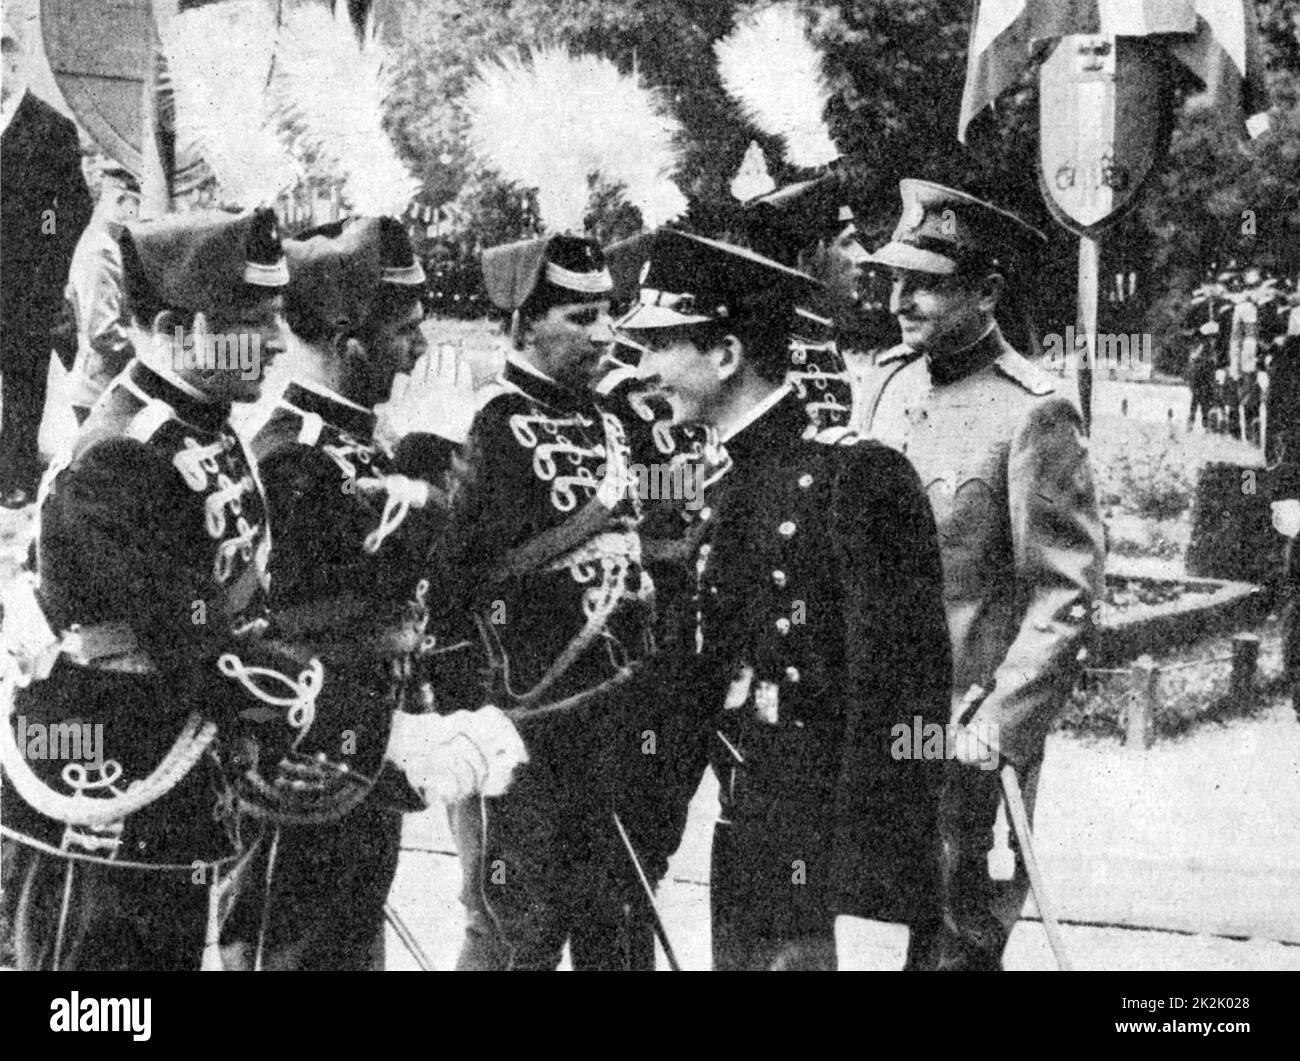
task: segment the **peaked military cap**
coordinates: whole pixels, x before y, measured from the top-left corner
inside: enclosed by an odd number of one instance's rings
[[[643,242],[628,241],[611,249],[609,254],[621,260],[615,271],[625,273],[623,258],[640,259],[636,305],[618,322],[619,329],[640,330],[682,326],[719,321],[743,321],[749,317],[768,316],[781,308],[795,309],[812,298],[821,285],[810,276],[742,247],[671,230],[661,230]]]
[[[987,265],[1006,265],[1021,258],[1029,251],[1046,243],[1046,236],[1010,212],[960,191],[924,180],[905,179],[900,182],[902,214],[889,243],[870,255],[870,261],[893,268],[940,275],[951,275],[964,268]]]
[[[546,238],[527,240],[491,248],[483,252],[482,263],[484,283],[490,299],[499,308],[510,311],[521,309],[533,298],[549,297],[551,301],[581,302],[608,297],[614,286],[603,252],[595,240],[571,235],[556,235]]]
[[[151,306],[200,311],[247,302],[249,287],[266,289],[267,295],[288,285],[289,274],[281,242],[279,223],[272,209],[265,208],[238,214],[213,211],[169,215],[155,221],[129,223],[121,239],[125,286],[132,307]]]
[[[836,173],[829,173],[817,178],[792,184],[746,202],[742,216],[749,241],[758,252],[786,264],[793,264],[801,250],[815,243],[854,235],[848,230],[855,225],[855,216],[845,200],[843,183]],[[869,256],[860,243],[851,238],[844,244],[845,253],[857,264],[865,263]]]
[[[316,228],[284,242],[290,277],[286,300],[286,314],[292,327],[310,319],[330,331],[360,323],[371,301],[383,286],[409,290],[415,298],[427,282],[424,271],[416,257],[409,237],[399,221],[390,217],[353,218]]]

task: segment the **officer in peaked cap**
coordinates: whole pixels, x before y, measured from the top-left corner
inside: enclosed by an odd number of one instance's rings
[[[891,758],[888,735],[894,726],[946,714],[949,676],[938,551],[929,508],[915,474],[899,454],[872,443],[829,444],[806,437],[803,404],[786,380],[789,343],[802,307],[818,290],[812,278],[748,250],[668,230],[655,237],[636,304],[617,326],[644,349],[638,370],[649,388],[669,401],[678,422],[702,422],[717,428],[731,465],[706,497],[713,525],[701,577],[698,640],[712,702],[706,718],[710,760],[720,782],[720,815],[714,835],[711,882],[714,964],[719,969],[834,969],[834,918],[839,913],[910,924],[927,923],[937,891],[935,797],[939,772],[922,760]]]
[[[422,712],[417,679],[429,588],[417,586],[426,550],[445,513],[444,477],[455,445],[463,442],[472,410],[473,390],[452,356],[444,366],[425,357],[422,302],[426,278],[401,224],[393,218],[359,218],[326,226],[284,244],[291,277],[286,294],[286,320],[300,342],[287,390],[252,443],[275,531],[270,599],[275,635],[310,649],[332,674],[345,674],[394,712],[386,759],[405,770],[424,798],[414,798],[390,766],[365,801],[328,821],[283,831],[275,856],[254,863],[255,875],[266,886],[248,894],[227,935],[242,942],[242,964],[251,965],[260,950],[266,968],[363,969],[382,967],[385,901],[397,868],[403,810],[422,808],[424,799],[461,797],[498,783],[476,775],[482,762],[502,773],[504,743],[522,751],[512,725],[498,712],[469,721],[467,713],[445,716]],[[399,397],[384,406],[396,449],[378,439],[376,405],[388,396],[400,374]],[[426,761],[422,772],[410,768],[418,758]]]
[[[943,557],[946,608],[954,662],[952,721],[966,725],[947,772],[940,813],[945,840],[944,917],[914,941],[912,960],[924,968],[999,969],[1006,940],[1023,906],[1028,881],[1020,858],[1011,873],[1004,850],[988,857],[1001,794],[994,761],[1015,766],[1031,810],[1047,731],[1066,703],[1090,635],[1093,603],[1100,593],[1105,550],[1082,421],[1074,401],[1055,392],[1055,383],[1006,342],[995,318],[1015,267],[1043,237],[1012,214],[962,192],[924,181],[902,181],[902,216],[889,242],[872,256],[893,275],[890,309],[901,327],[902,344],[882,356],[867,383],[867,432],[908,455],[930,494]]]
[[[629,724],[624,699],[649,650],[651,583],[643,571],[637,524],[639,500],[626,489],[629,472],[624,427],[599,407],[592,390],[613,340],[608,308],[613,283],[599,245],[580,236],[558,235],[496,248],[483,253],[484,284],[494,304],[511,315],[512,349],[501,377],[484,389],[465,451],[465,466],[452,482],[450,524],[431,557],[430,584],[439,587],[445,607],[429,626],[447,650],[435,657],[434,690],[447,703],[474,708],[488,702],[512,711],[531,759],[504,797],[458,803],[454,818],[465,878],[466,938],[460,959],[461,969],[554,969],[569,942],[574,968],[654,968],[650,914],[615,823],[627,760],[642,753],[643,736]]]

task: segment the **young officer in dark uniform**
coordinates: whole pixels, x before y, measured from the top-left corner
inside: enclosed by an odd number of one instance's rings
[[[702,579],[701,647],[712,663],[715,711],[710,754],[721,784],[721,814],[714,838],[711,896],[716,969],[834,969],[836,913],[910,923],[925,921],[937,884],[932,762],[891,758],[891,729],[945,714],[951,680],[933,521],[915,475],[901,456],[877,444],[826,445],[806,437],[807,415],[797,395],[784,383],[796,308],[815,293],[811,278],[748,251],[680,233],[660,232],[636,306],[618,325],[645,348],[640,374],[673,404],[676,420],[717,426],[732,463],[710,498],[714,527]]]
[[[429,541],[445,514],[445,494],[440,488],[453,445],[465,441],[474,397],[467,377],[440,376],[426,364],[421,297],[426,279],[399,221],[367,217],[331,225],[285,245],[291,279],[286,294],[286,320],[301,344],[291,382],[253,444],[274,530],[270,604],[278,634],[311,647],[330,673],[341,673],[388,704],[400,729],[441,726],[449,767],[464,758],[462,775],[473,778],[473,761],[454,739],[461,719],[428,716],[415,722],[422,705],[411,672],[423,647],[428,586],[416,586]],[[363,804],[336,821],[283,830],[269,874],[270,888],[248,893],[245,960],[252,965],[263,923],[264,968],[354,969],[383,968],[384,904],[396,872],[403,811],[421,807],[390,770]],[[375,406],[387,399],[396,377],[416,372],[404,393],[428,399],[411,411],[427,422],[397,454],[377,439]],[[498,713],[493,721],[508,742],[519,743],[510,723]],[[389,754],[402,758],[399,732]],[[267,866],[259,862],[258,880],[267,879]],[[442,781],[454,781],[458,773],[447,770]]]
[[[901,325],[903,344],[881,357],[866,387],[869,435],[904,452],[916,468],[933,505],[943,559],[945,600],[954,661],[952,715],[975,738],[953,741],[960,756],[950,763],[940,812],[946,847],[943,923],[932,926],[923,964],[937,968],[996,969],[1029,887],[1020,859],[1010,879],[993,879],[994,861],[988,858],[1000,801],[999,772],[989,768],[996,753],[1016,767],[1031,812],[1047,731],[1067,701],[1091,630],[1093,602],[1101,592],[1104,546],[1081,417],[1074,403],[1004,340],[994,317],[1013,262],[1025,260],[1042,237],[1018,218],[966,194],[924,181],[902,181],[903,214],[891,240],[872,259],[894,271],[891,311]]]
[[[633,869],[613,821],[625,761],[640,751],[641,736],[624,719],[625,690],[648,653],[652,586],[642,567],[636,499],[627,497],[627,449],[622,424],[597,407],[591,389],[612,340],[608,311],[611,280],[598,245],[577,236],[554,236],[489,250],[483,260],[487,292],[497,306],[512,312],[515,343],[503,374],[481,401],[466,449],[466,466],[453,482],[451,522],[432,559],[430,580],[450,606],[442,624],[430,627],[449,650],[434,658],[434,693],[457,706],[499,705],[514,714],[531,760],[506,796],[459,804],[455,816],[469,922],[460,964],[462,969],[553,969],[568,941],[575,968],[653,968],[653,939]]]
[[[318,664],[276,651],[255,636],[264,626],[265,563],[270,546],[264,500],[250,460],[227,422],[231,401],[256,399],[265,367],[281,352],[280,293],[289,279],[272,212],[200,214],[129,227],[122,243],[130,313],[144,327],[150,360],[132,360],[81,429],[66,467],[52,470],[45,483],[34,572],[19,579],[5,605],[5,662],[15,714],[0,731],[6,768],[5,823],[26,836],[20,844],[6,838],[6,891],[13,912],[18,960],[23,967],[185,969],[213,963],[214,932],[257,830],[238,810],[246,786],[264,785],[295,734],[334,727]],[[74,723],[87,735],[101,734],[97,755],[66,765],[18,746],[38,723],[52,734],[57,723]],[[204,337],[221,335],[251,357],[220,360]]]

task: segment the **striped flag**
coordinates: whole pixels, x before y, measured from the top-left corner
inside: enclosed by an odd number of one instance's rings
[[[1124,36],[1166,35],[1171,54],[1205,85],[1216,107],[1230,107],[1251,116],[1267,107],[1262,55],[1255,14],[1249,0],[976,0],[966,80],[958,131],[959,140],[965,142],[968,124],[1016,82],[1039,57],[1037,46],[1058,37],[1075,34],[1104,34]]]

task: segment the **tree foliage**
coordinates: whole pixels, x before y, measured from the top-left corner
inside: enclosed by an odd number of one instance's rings
[[[393,115],[395,134],[424,182],[426,201],[447,205],[453,227],[481,246],[536,232],[537,218],[529,197],[478,168],[463,147],[464,118],[458,104],[475,63],[508,48],[552,41],[605,55],[665,92],[689,136],[680,184],[693,203],[688,223],[700,231],[726,233],[735,207],[727,188],[751,139],[761,142],[778,183],[798,177],[783,161],[780,146],[750,128],[720,87],[711,50],[747,3],[722,0],[393,0],[390,37],[398,52],[400,87]],[[833,94],[827,115],[853,181],[854,205],[869,242],[884,239],[897,211],[896,181],[905,176],[924,176],[994,198],[1050,233],[1051,244],[1035,283],[1047,306],[1048,328],[1071,320],[1077,240],[1052,223],[1037,188],[1037,99],[1033,75],[999,104],[995,114],[973,126],[970,147],[959,146],[955,137],[973,8],[971,0],[799,0],[823,49]],[[1149,279],[1141,299],[1166,329],[1210,263],[1249,259],[1294,274],[1300,237],[1300,0],[1256,0],[1273,98],[1273,132],[1244,145],[1234,124],[1197,106],[1196,85],[1182,84],[1168,162],[1146,193],[1141,207],[1107,236],[1114,268],[1135,268]],[[614,238],[631,230],[637,218],[605,193],[593,220],[599,235]],[[1255,223],[1242,229],[1246,210]]]

